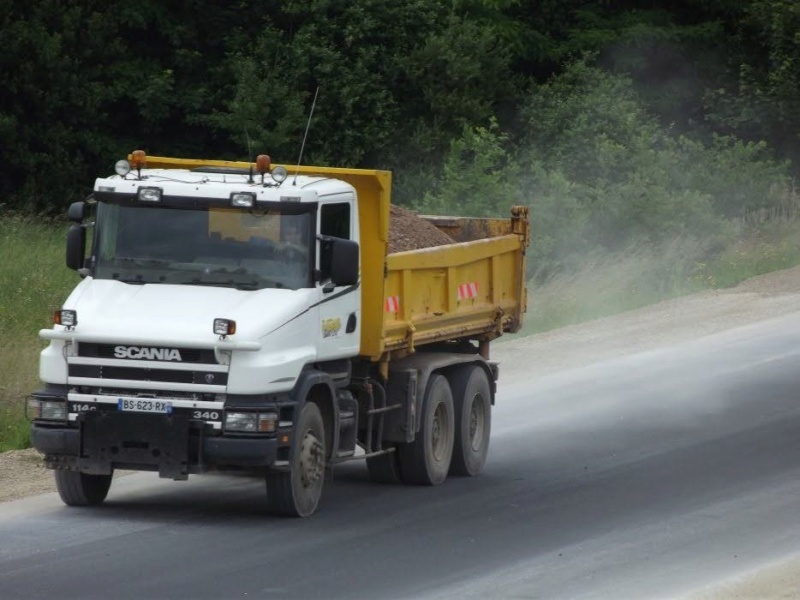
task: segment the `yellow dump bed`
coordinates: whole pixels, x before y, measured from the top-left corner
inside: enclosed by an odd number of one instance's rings
[[[489,341],[506,332],[518,332],[526,308],[525,255],[530,233],[526,206],[510,207],[510,218],[492,219],[450,217],[424,217],[455,240],[454,244],[388,254],[391,192],[391,172],[385,171],[302,166],[299,174],[328,176],[346,181],[355,187],[358,195],[361,256],[362,320],[360,354],[373,360],[386,360],[413,351],[420,345],[458,339]]]
[[[428,218],[459,241],[455,244],[390,254],[386,258],[386,274],[383,296],[384,314],[381,340],[367,339],[362,345],[362,352],[371,346],[380,351],[412,350],[421,344],[463,338],[491,340],[506,332],[515,332],[520,328],[525,307],[525,249],[528,236],[527,210],[517,206],[511,219]],[[363,298],[362,308],[375,299]]]
[[[391,173],[387,171],[285,165],[291,173],[329,177],[345,181],[357,188],[361,257],[362,322],[360,355],[377,361],[412,352],[419,346],[435,342],[460,339],[490,341],[505,332],[514,332],[520,329],[526,306],[525,269],[525,251],[530,237],[526,207],[512,207],[509,219],[486,219],[447,217],[425,217],[457,242],[449,245],[388,254],[391,189]],[[202,166],[248,168],[251,163],[200,159],[179,159],[147,156],[148,168],[191,168]]]

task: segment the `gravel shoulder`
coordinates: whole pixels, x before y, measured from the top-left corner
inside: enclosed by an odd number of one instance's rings
[[[604,319],[567,327],[542,334],[516,339],[512,336],[493,347],[493,358],[501,363],[501,382],[528,377],[537,377],[622,356],[694,339],[735,327],[800,311],[800,267],[751,278],[732,289],[709,291],[664,302]],[[743,575],[736,580],[698,592],[693,598],[697,600],[760,598],[766,599],[795,598],[800,588],[800,558],[793,557],[785,562]],[[0,503],[56,490],[52,474],[44,468],[40,455],[32,449],[0,453]],[[529,310],[535,310],[536,296],[529,296]]]
[[[28,449],[0,453],[0,502],[3,502],[48,492],[55,491],[55,486],[52,473],[45,468],[40,454],[33,449]]]

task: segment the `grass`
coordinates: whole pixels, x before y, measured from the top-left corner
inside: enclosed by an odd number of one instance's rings
[[[0,452],[7,450],[27,447],[29,439],[29,427],[25,415],[25,403],[27,396],[41,385],[38,376],[38,354],[43,345],[34,333],[25,337],[15,336],[13,345],[3,345],[0,349]]]
[[[0,344],[0,451],[28,446],[28,424],[23,414],[26,396],[40,385],[38,377],[38,354],[45,344],[38,339],[37,331],[52,324],[52,312],[59,307],[77,281],[77,276],[64,266],[64,254],[66,225],[61,222],[12,214],[0,216],[0,329],[3,333],[4,343]]]
[[[711,260],[700,258],[707,254],[705,244],[690,240],[675,241],[657,249],[637,247],[616,255],[597,255],[585,259],[584,267],[573,274],[560,276],[530,288],[527,312],[522,336],[614,314],[705,289],[730,287],[750,277],[800,264],[800,220],[768,219],[758,224],[742,223],[733,242]],[[0,324],[6,342],[0,345],[0,451],[26,447],[29,443],[29,426],[23,414],[26,396],[38,387],[38,354],[45,344],[38,339],[37,330],[51,325],[52,311],[59,307],[77,281],[77,276],[64,266],[65,223],[8,215],[0,217]]]
[[[751,277],[800,265],[800,221],[777,220],[756,226],[742,226],[729,245],[710,259],[704,258],[707,253],[703,243],[691,240],[675,241],[658,248],[637,247],[620,254],[588,258],[581,269],[573,273],[555,277],[541,284],[529,285],[528,307],[521,335],[537,333],[638,308],[664,300],[708,289],[730,288]]]

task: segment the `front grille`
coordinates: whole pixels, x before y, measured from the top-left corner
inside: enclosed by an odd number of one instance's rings
[[[218,372],[173,370],[169,369],[124,367],[96,365],[81,365],[69,364],[69,376],[72,377],[158,382],[196,384],[203,385],[227,385],[228,374]]]
[[[155,351],[162,350],[177,350],[180,357],[179,361],[173,358],[170,362],[192,363],[203,364],[218,364],[213,349],[206,349],[171,347],[167,348],[163,347],[148,346],[146,347],[136,346],[136,348]],[[134,345],[120,344],[104,344],[85,342],[78,343],[78,356],[92,358],[117,359],[121,358],[130,359],[124,350],[120,352],[126,355],[120,356],[117,352],[117,348],[129,349]],[[148,360],[146,356],[138,360]]]
[[[75,390],[79,393],[101,396],[130,396],[153,397],[164,399],[199,401],[215,401],[215,395],[207,393],[200,394],[195,392],[169,391],[150,390],[144,391],[132,389],[110,388],[85,386],[81,386]]]

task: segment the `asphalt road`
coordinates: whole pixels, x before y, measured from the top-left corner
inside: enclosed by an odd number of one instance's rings
[[[148,473],[116,479],[106,504],[96,509],[67,509],[54,494],[0,504],[0,598],[393,598],[397,597],[554,598],[655,598],[680,596],[730,576],[800,552],[800,401],[800,315],[748,326],[691,342],[527,381],[523,373],[509,373],[495,408],[491,455],[484,475],[471,479],[451,479],[438,489],[370,484],[362,463],[341,467],[325,492],[320,512],[306,520],[273,519],[263,514],[263,484],[246,478],[199,476],[184,482],[163,481]]]

